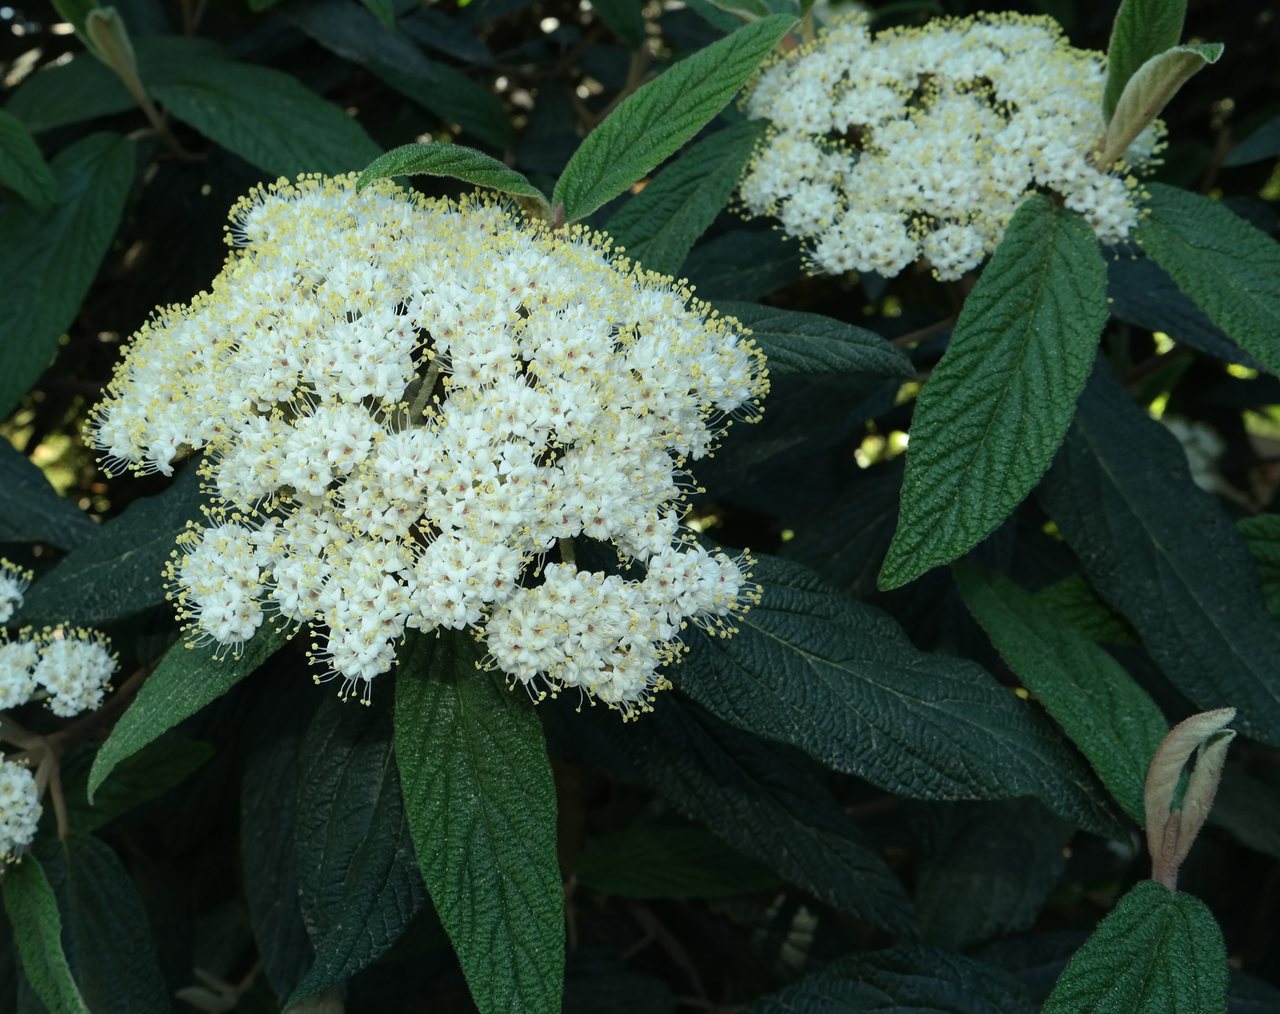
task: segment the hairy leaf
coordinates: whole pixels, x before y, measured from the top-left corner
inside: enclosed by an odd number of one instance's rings
[[[1103,116],[1109,121],[1130,78],[1151,58],[1177,45],[1181,38],[1187,0],[1122,0],[1113,25],[1107,56],[1107,73],[1103,97]]]
[[[66,550],[73,548],[92,538],[98,527],[72,501],[58,495],[38,467],[6,441],[0,438],[0,542],[41,542]]]
[[[1175,46],[1153,56],[1140,66],[1127,83],[1116,105],[1105,135],[1097,161],[1100,166],[1109,166],[1122,157],[1141,132],[1151,124],[1177,91],[1196,73],[1206,66],[1217,62],[1224,50],[1221,44]]]
[[[533,207],[545,218],[549,218],[549,206],[544,195],[520,173],[491,156],[464,146],[447,143],[428,142],[406,145],[394,149],[376,159],[362,172],[357,185],[358,189],[377,179],[419,174],[451,177],[476,185],[530,200]]]
[[[45,1006],[56,1014],[88,1014],[88,1010],[78,990],[62,947],[60,914],[52,889],[39,862],[32,856],[27,856],[22,862],[8,867],[0,883],[5,909],[14,930],[18,953],[26,977]]]
[[[1136,643],[1136,636],[1127,622],[1101,599],[1081,573],[1075,573],[1034,593],[1034,599],[1042,611],[1052,614],[1056,623],[1070,626],[1092,641],[1105,644],[1128,645]]]
[[[37,209],[46,209],[53,205],[57,196],[57,183],[49,167],[30,133],[22,121],[8,112],[0,111],[0,187],[11,188]]]

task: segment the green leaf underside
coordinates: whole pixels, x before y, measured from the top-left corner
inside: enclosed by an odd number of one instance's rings
[[[1186,81],[1206,66],[1217,62],[1225,48],[1220,44],[1175,46],[1152,57],[1137,70],[1126,85],[1117,104],[1102,147],[1099,163],[1106,166],[1122,157],[1139,134],[1149,126]]]
[[[497,159],[471,148],[456,144],[431,142],[400,146],[375,159],[361,174],[357,187],[362,187],[377,179],[420,174],[452,177],[468,183],[515,195],[533,198],[545,203],[545,196],[520,173]]]
[[[893,620],[876,609],[846,598],[799,566],[763,556],[754,571],[765,598],[740,621],[741,631],[733,638],[694,637],[680,676],[681,689],[712,712],[743,729],[799,747],[824,764],[906,797],[922,799],[1002,799],[1031,795],[1076,825],[1108,835],[1117,831],[1115,820],[1090,772],[1041,716],[971,661],[919,652]]]
[[[789,15],[775,15],[756,22],[703,49],[679,63],[629,96],[587,137],[568,162],[555,187],[552,204],[564,204],[566,221],[578,221],[633,184],[684,144],[725,107],[796,19]]]
[[[0,110],[0,187],[9,187],[30,204],[39,208],[47,208],[55,202],[57,195],[57,182],[30,133],[21,120],[9,113]]]
[[[1273,617],[1280,617],[1280,515],[1273,514],[1243,519],[1236,524],[1245,539],[1257,567],[1262,586],[1262,591],[1267,608]]]
[[[1072,418],[1076,400],[1087,379],[1106,316],[1106,268],[1092,230],[1081,217],[1036,194],[1019,207],[1000,244],[961,311],[949,348],[921,392],[914,412],[898,526],[880,577],[882,588],[894,588],[960,556],[986,537],[1027,495],[1047,470]]]
[[[965,565],[957,569],[957,580],[966,605],[987,633],[1004,660],[1084,754],[1110,793],[1139,825],[1144,820],[1143,791],[1148,765],[1169,728],[1159,708],[1126,671],[1103,649],[1044,608],[1036,598],[996,572]]]
[[[714,307],[722,314],[736,319],[751,331],[751,337],[765,353],[770,374],[776,376],[839,374],[860,374],[907,379],[913,378],[915,371],[908,356],[876,333],[847,323],[817,314],[785,310],[749,303],[718,300]]]
[[[82,543],[35,583],[27,596],[20,616],[25,624],[57,623],[100,624],[162,604],[165,600],[164,568],[187,521],[199,518],[200,489],[195,462],[189,463],[166,492],[133,502],[120,516],[99,526]]]
[[[648,269],[676,276],[695,242],[714,221],[728,201],[764,129],[761,121],[746,121],[714,133],[686,150],[617,211],[606,224],[606,231],[626,249],[627,254]]]
[[[1122,0],[1113,25],[1107,56],[1107,78],[1104,86],[1103,109],[1105,119],[1110,120],[1126,84],[1146,61],[1178,44],[1181,38],[1187,0]]]
[[[1082,573],[1069,576],[1034,593],[1034,598],[1043,611],[1052,613],[1058,623],[1071,626],[1092,641],[1104,644],[1129,645],[1136,643],[1137,639],[1131,627],[1099,597]]]
[[[1043,1009],[1044,1014],[1209,1014],[1226,1010],[1227,966],[1223,936],[1208,908],[1193,895],[1171,892],[1153,880],[1140,881],[1120,901],[1067,966]]]
[[[1231,339],[1273,373],[1280,373],[1280,244],[1220,204],[1202,196],[1162,184],[1149,183],[1150,200],[1136,230],[1136,240]]]
[[[98,132],[63,149],[50,163],[59,196],[56,205],[43,211],[20,202],[5,202],[0,209],[0,277],[5,281],[0,288],[0,418],[6,417],[54,359],[59,340],[78,312],[118,226],[134,174],[134,145],[119,135]]]
[[[790,987],[759,1001],[750,1008],[750,1014],[806,1014],[820,1011],[824,1014],[999,1014],[1034,1014],[1035,1009],[1022,986],[1006,972],[959,955],[932,948],[908,947],[848,956],[834,961]]]
[[[488,674],[477,670],[478,646],[466,632],[455,631],[437,636],[411,634],[401,652],[396,680],[395,750],[411,833],[422,873],[440,919],[452,941],[473,996],[482,1014],[517,1009],[538,1013],[560,1010],[564,962],[563,897],[555,843],[556,795],[538,719],[524,694],[507,692]]]
[[[254,672],[284,645],[288,639],[285,633],[264,624],[246,644],[241,655],[215,659],[212,646],[189,648],[181,640],[171,648],[142,686],[133,702],[120,718],[95,758],[88,781],[88,797],[91,803],[97,789],[118,764],[229,690],[237,683]]]
[[[0,439],[0,542],[42,542],[68,551],[94,535],[98,527],[72,501],[58,495],[39,468],[4,439]]]
[[[61,944],[61,921],[55,897],[43,870],[34,857],[28,856],[19,863],[8,867],[0,884],[6,912],[13,927],[19,957],[26,977],[45,1006],[55,1014],[88,1013],[77,989]]]
[[[315,962],[293,993],[292,1001],[315,995],[361,971],[389,949],[427,900],[408,828],[392,751],[389,707],[361,708],[331,697],[320,705],[301,746],[294,854],[303,920],[315,949]]]
[[[1216,500],[1193,484],[1181,444],[1131,400],[1105,366],[1100,366],[1082,396],[1078,416],[1040,492],[1042,503],[1081,562],[1086,576],[1101,598],[1130,621],[1151,656],[1174,685],[1200,708],[1238,707],[1236,728],[1265,742],[1280,746],[1280,630],[1265,610],[1257,575],[1246,543]]]

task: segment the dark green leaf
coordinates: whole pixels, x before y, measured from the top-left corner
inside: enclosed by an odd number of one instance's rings
[[[697,287],[698,297],[714,300],[755,300],[803,277],[805,272],[799,244],[776,230],[733,230],[722,234],[694,249],[685,263],[684,270]]]
[[[40,864],[33,856],[27,856],[22,862],[8,867],[0,883],[5,909],[12,924],[23,971],[40,999],[55,1014],[89,1013],[74,982],[61,942],[61,922],[57,903],[50,885]]]
[[[724,315],[734,317],[751,330],[752,338],[766,354],[769,372],[774,376],[853,373],[908,379],[914,377],[914,369],[907,355],[873,332],[821,315],[731,301],[717,301],[715,308]]]
[[[642,0],[591,0],[591,7],[599,17],[621,41],[625,43],[629,49],[638,50],[645,42],[645,23]]]
[[[1275,116],[1260,126],[1230,151],[1223,164],[1228,167],[1237,167],[1280,156],[1280,116]]]
[[[747,26],[682,61],[626,98],[584,141],[568,163],[556,185],[551,203],[564,205],[566,221],[580,220],[626,189],[677,150],[725,107],[768,53],[796,21],[791,15],[775,15]]]
[[[851,955],[831,963],[792,986],[759,1001],[750,1008],[751,1014],[909,1014],[1034,1014],[1035,1009],[1018,982],[1000,970],[965,957],[929,948],[896,948],[890,950]]]
[[[1225,829],[1246,846],[1280,861],[1280,788],[1252,775],[1243,769],[1229,764],[1225,770],[1209,815],[1210,822]]]
[[[1151,183],[1147,214],[1140,220],[1135,239],[1230,338],[1273,373],[1280,373],[1280,244],[1217,202],[1175,187]]]
[[[71,549],[93,536],[98,527],[73,502],[58,495],[38,467],[6,441],[0,438],[0,542],[42,542],[64,550]]]
[[[1280,617],[1280,515],[1264,515],[1238,521],[1238,527],[1246,542],[1255,562],[1261,580],[1262,590],[1267,609],[1274,617]]]
[[[185,468],[171,487],[161,494],[136,501],[118,517],[105,523],[31,587],[20,615],[24,622],[35,624],[100,624],[162,604],[165,600],[164,566],[188,520],[199,518],[200,489],[195,462]]]
[[[1038,599],[998,573],[973,566],[957,567],[956,577],[966,604],[1013,672],[1064,729],[1129,816],[1141,824],[1144,818],[1143,788],[1149,764],[1169,728],[1163,715],[1152,699],[1107,652],[1043,606]]]
[[[412,635],[402,650],[396,680],[395,747],[410,828],[422,872],[441,920],[451,938],[477,1005],[484,1014],[517,1008],[538,1014],[560,1010],[564,961],[563,899],[555,845],[556,808],[555,791],[538,720],[526,696],[507,692],[488,674],[477,670],[477,645],[467,633],[459,631],[440,636]]]
[[[1025,498],[1047,470],[1071,420],[1075,404],[1095,358],[1098,337],[1107,318],[1105,265],[1094,234],[1082,217],[1035,195],[1018,208],[997,250],[964,305],[947,352],[924,387],[914,412],[898,526],[881,574],[881,587],[894,588],[962,555],[988,535]]]
[[[395,0],[361,0],[367,10],[374,15],[383,26],[390,31],[394,31],[396,23]]]
[[[303,739],[300,753],[294,855],[303,920],[316,951],[316,961],[291,997],[296,1000],[317,994],[361,971],[390,948],[427,899],[414,854],[392,751],[391,714],[388,706],[366,708],[331,697],[321,705]]]
[[[763,602],[748,613],[733,638],[692,637],[688,657],[675,677],[679,687],[714,713],[742,728],[799,747],[827,766],[858,776],[892,792],[919,799],[1003,799],[1032,794],[1075,825],[1111,834],[1116,825],[1099,787],[1070,749],[1034,710],[971,661],[921,653],[888,615],[845,597],[797,565],[762,556],[754,572],[763,589]]]
[[[44,209],[53,205],[57,196],[57,184],[51,171],[30,133],[21,120],[9,113],[0,110],[0,187],[8,186],[37,208]]]
[[[118,721],[96,756],[89,775],[87,795],[92,803],[98,788],[118,765],[177,724],[195,713],[255,671],[286,643],[287,635],[265,624],[247,643],[242,655],[216,659],[210,646],[190,648],[181,641],[173,646],[142,686],[133,702]]]
[[[1044,1014],[1207,1014],[1225,1011],[1227,980],[1226,954],[1222,934],[1207,906],[1191,895],[1173,892],[1149,879],[1136,885],[1104,920],[1066,968],[1043,1009]]]
[[[1034,598],[1041,610],[1051,614],[1056,622],[1073,628],[1092,641],[1104,644],[1127,645],[1136,643],[1136,637],[1131,627],[1099,597],[1083,575],[1076,573],[1034,593]]]
[[[420,45],[444,54],[453,59],[471,63],[487,64],[493,62],[495,56],[485,43],[465,27],[440,9],[432,7],[420,7],[401,19],[398,26],[400,32],[406,34]]]
[[[1122,0],[1112,30],[1107,55],[1107,76],[1104,88],[1103,103],[1104,116],[1109,121],[1129,80],[1146,61],[1178,44],[1181,38],[1187,0]]]
[[[776,888],[779,877],[764,866],[734,850],[710,832],[692,825],[638,824],[627,829],[591,839],[579,857],[574,872],[579,884],[601,893],[639,899],[678,899],[731,897]]]
[[[6,202],[0,209],[0,278],[4,278],[0,296],[0,419],[8,414],[49,365],[57,350],[59,340],[75,317],[114,236],[133,180],[135,155],[132,143],[119,135],[99,133],[85,138],[62,150],[51,163],[59,200],[51,209],[41,211],[19,202]]]
[[[97,793],[92,804],[87,799],[86,786],[95,751],[87,748],[73,752],[63,759],[60,776],[66,801],[68,825],[74,833],[83,833],[95,830],[134,808],[163,794],[182,782],[210,759],[214,751],[208,743],[167,734],[120,764],[108,784]]]
[[[468,183],[521,197],[530,198],[538,208],[550,212],[545,196],[520,173],[494,158],[474,149],[449,143],[428,142],[399,146],[376,159],[360,174],[358,189],[377,179],[416,174],[453,177]]]
[[[1042,502],[1082,564],[1090,583],[1107,603],[1130,621],[1149,653],[1176,687],[1200,708],[1238,707],[1237,729],[1266,742],[1280,745],[1280,630],[1266,612],[1248,547],[1215,498],[1192,483],[1183,449],[1173,436],[1134,404],[1104,365],[1099,365],[1082,398],[1075,423],[1041,490]]]
[[[716,218],[732,194],[757,141],[764,135],[760,121],[745,121],[715,133],[693,145],[659,173],[609,219],[605,230],[647,269],[676,276],[694,244]]]

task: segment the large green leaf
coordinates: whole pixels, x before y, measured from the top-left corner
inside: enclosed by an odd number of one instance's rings
[[[716,219],[737,186],[738,180],[764,130],[762,122],[748,120],[710,135],[685,151],[616,212],[607,223],[606,231],[625,247],[627,254],[649,269],[676,276],[695,242]]]
[[[1106,834],[1116,831],[1115,819],[1089,771],[1040,715],[971,661],[921,652],[889,616],[844,596],[795,564],[762,556],[754,572],[763,589],[763,601],[746,615],[734,637],[691,636],[690,651],[675,678],[680,688],[722,718],[758,734],[795,745],[828,766],[858,776],[892,792],[919,799],[1001,799],[1030,795],[1077,825]]]
[[[57,195],[57,184],[49,167],[26,126],[14,115],[0,110],[0,187],[7,187],[15,191],[29,203],[40,209],[48,208],[55,202]]]
[[[1082,573],[1074,573],[1036,592],[1033,597],[1043,612],[1052,613],[1056,623],[1073,627],[1091,641],[1104,644],[1127,645],[1136,643],[1137,639],[1129,624],[1099,597]]]
[[[1269,612],[1280,619],[1280,515],[1269,514],[1240,520],[1238,528],[1245,539],[1256,564],[1261,581],[1263,595]]]
[[[751,1014],[802,1014],[819,1011],[823,1014],[1013,1014],[1033,1014],[1034,1008],[1021,985],[1006,972],[947,951],[918,947],[854,954],[831,963],[816,973],[810,973],[794,985],[757,1002],[750,1009]]]
[[[1240,166],[1280,156],[1280,115],[1276,115],[1265,122],[1234,147],[1227,156],[1223,164],[1228,167]]]
[[[58,495],[39,468],[4,439],[0,439],[0,542],[41,542],[66,550],[79,545],[94,535],[98,528],[74,502]]]
[[[194,462],[188,465],[166,492],[134,502],[118,517],[103,524],[32,587],[20,615],[24,622],[35,624],[102,624],[165,602],[164,568],[186,523],[199,517],[200,482]]]
[[[1128,80],[1150,59],[1178,44],[1181,38],[1187,0],[1122,0],[1114,22],[1108,48],[1107,73],[1103,97],[1103,111],[1106,119],[1110,120]]]
[[[1280,373],[1280,244],[1217,202],[1178,188],[1150,182],[1150,199],[1135,234],[1138,244],[1171,275],[1181,289],[1196,302],[1229,337],[1273,373]]]
[[[367,709],[332,696],[321,705],[305,735],[300,752],[294,855],[303,920],[315,949],[316,961],[293,993],[293,1000],[311,996],[343,981],[369,965],[391,947],[427,899],[414,854],[392,750],[392,731],[389,701]]]
[[[907,379],[914,377],[914,368],[906,354],[875,333],[835,319],[811,313],[784,310],[755,304],[730,301],[717,301],[715,305],[718,312],[735,318],[751,330],[753,339],[765,353],[770,374],[776,376],[853,373]]]
[[[555,187],[551,203],[564,205],[566,221],[580,220],[636,182],[698,132],[724,108],[795,21],[792,15],[775,15],[746,26],[680,62],[629,96],[587,137],[569,161]]]
[[[1146,879],[1125,895],[1067,966],[1043,1009],[1044,1014],[1209,1014],[1226,1011],[1227,968],[1225,947],[1220,929],[1206,906],[1194,896],[1170,890]]]
[[[517,1009],[538,1013],[560,1010],[564,960],[563,896],[556,853],[556,806],[554,786],[538,720],[525,694],[508,693],[490,674],[477,670],[477,644],[465,631],[438,636],[412,635],[402,650],[396,679],[395,748],[409,824],[422,873],[441,920],[451,938],[476,1003],[483,1013]]]
[[[361,174],[357,186],[361,188],[374,180],[406,175],[428,175],[452,177],[471,184],[515,196],[522,205],[543,219],[550,219],[550,208],[544,195],[522,174],[496,159],[474,149],[449,143],[426,142],[400,146],[375,159]]]
[[[957,580],[966,604],[1015,674],[1064,729],[1129,816],[1141,825],[1144,818],[1143,789],[1149,763],[1169,729],[1163,714],[1151,698],[1105,650],[1061,620],[1032,595],[998,573],[966,565],[957,570]]]
[[[96,791],[116,766],[183,720],[191,716],[255,671],[287,642],[286,634],[266,624],[247,642],[242,655],[215,658],[211,646],[189,647],[181,641],[172,647],[142,686],[133,702],[120,718],[94,760],[88,780],[87,797],[93,803]]]
[[[1266,742],[1280,746],[1280,629],[1266,612],[1257,574],[1245,542],[1215,499],[1192,483],[1183,449],[1173,436],[1133,403],[1105,366],[1101,364],[1083,395],[1075,423],[1041,490],[1042,502],[1082,564],[1090,583],[1107,603],[1130,621],[1149,653],[1176,687],[1201,709],[1234,706],[1239,710],[1236,728]]]
[[[89,1014],[76,985],[61,943],[62,927],[57,902],[42,867],[33,856],[27,856],[22,862],[8,867],[0,883],[5,909],[12,924],[23,971],[40,999],[53,1014]]]
[[[880,577],[882,588],[898,587],[936,566],[950,562],[980,542],[1023,500],[1047,470],[1071,420],[1075,404],[1095,358],[1098,337],[1107,318],[1105,266],[1095,236],[1082,217],[1036,195],[1019,207],[988,266],[964,305],[948,349],[922,391],[913,416],[898,526]]]
[[[720,234],[695,248],[686,261],[684,271],[696,285],[699,297],[712,300],[755,300],[804,277],[805,269],[800,243],[783,235],[782,230],[734,229]]]
[[[8,414],[49,365],[57,350],[59,340],[76,316],[114,236],[134,177],[134,144],[119,135],[98,132],[63,149],[50,163],[59,194],[56,205],[41,211],[21,202],[7,201],[0,208],[0,278],[5,280],[0,289],[0,419]]]

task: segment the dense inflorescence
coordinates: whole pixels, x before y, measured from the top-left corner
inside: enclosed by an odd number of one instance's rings
[[[42,809],[35,779],[28,767],[23,764],[0,758],[0,863],[14,860],[34,839]]]
[[[1105,77],[1102,54],[1071,48],[1052,18],[1003,14],[938,19],[918,28],[896,28],[873,34],[862,15],[839,19],[821,31],[814,41],[772,61],[760,74],[744,104],[749,117],[770,121],[769,132],[741,181],[740,196],[749,213],[779,217],[784,232],[805,242],[812,269],[820,273],[871,272],[890,278],[918,259],[928,262],[939,279],[958,279],[993,251],[1018,205],[1031,192],[1048,191],[1085,217],[1103,243],[1125,241],[1138,218],[1136,170],[1151,163],[1163,127],[1158,123],[1141,135],[1117,167],[1098,167],[1090,160],[1105,130],[1101,100]]]
[[[231,256],[210,289],[187,305],[163,308],[135,337],[93,425],[92,439],[110,466],[169,472],[180,454],[199,448],[214,500],[206,523],[187,531],[170,570],[177,598],[197,637],[238,650],[270,615],[317,631],[312,659],[367,698],[370,681],[390,668],[405,629],[475,628],[495,665],[535,693],[577,687],[629,714],[647,706],[688,620],[725,632],[754,594],[741,561],[702,549],[680,525],[681,502],[692,483],[683,466],[709,453],[729,417],[754,419],[767,386],[762,357],[735,327],[677,284],[612,255],[607,241],[580,227],[551,231],[485,199],[429,200],[382,183],[357,192],[353,178],[306,177],[253,191],[232,210]],[[579,536],[610,543],[642,580],[579,571],[569,561],[544,567],[547,553]]]

